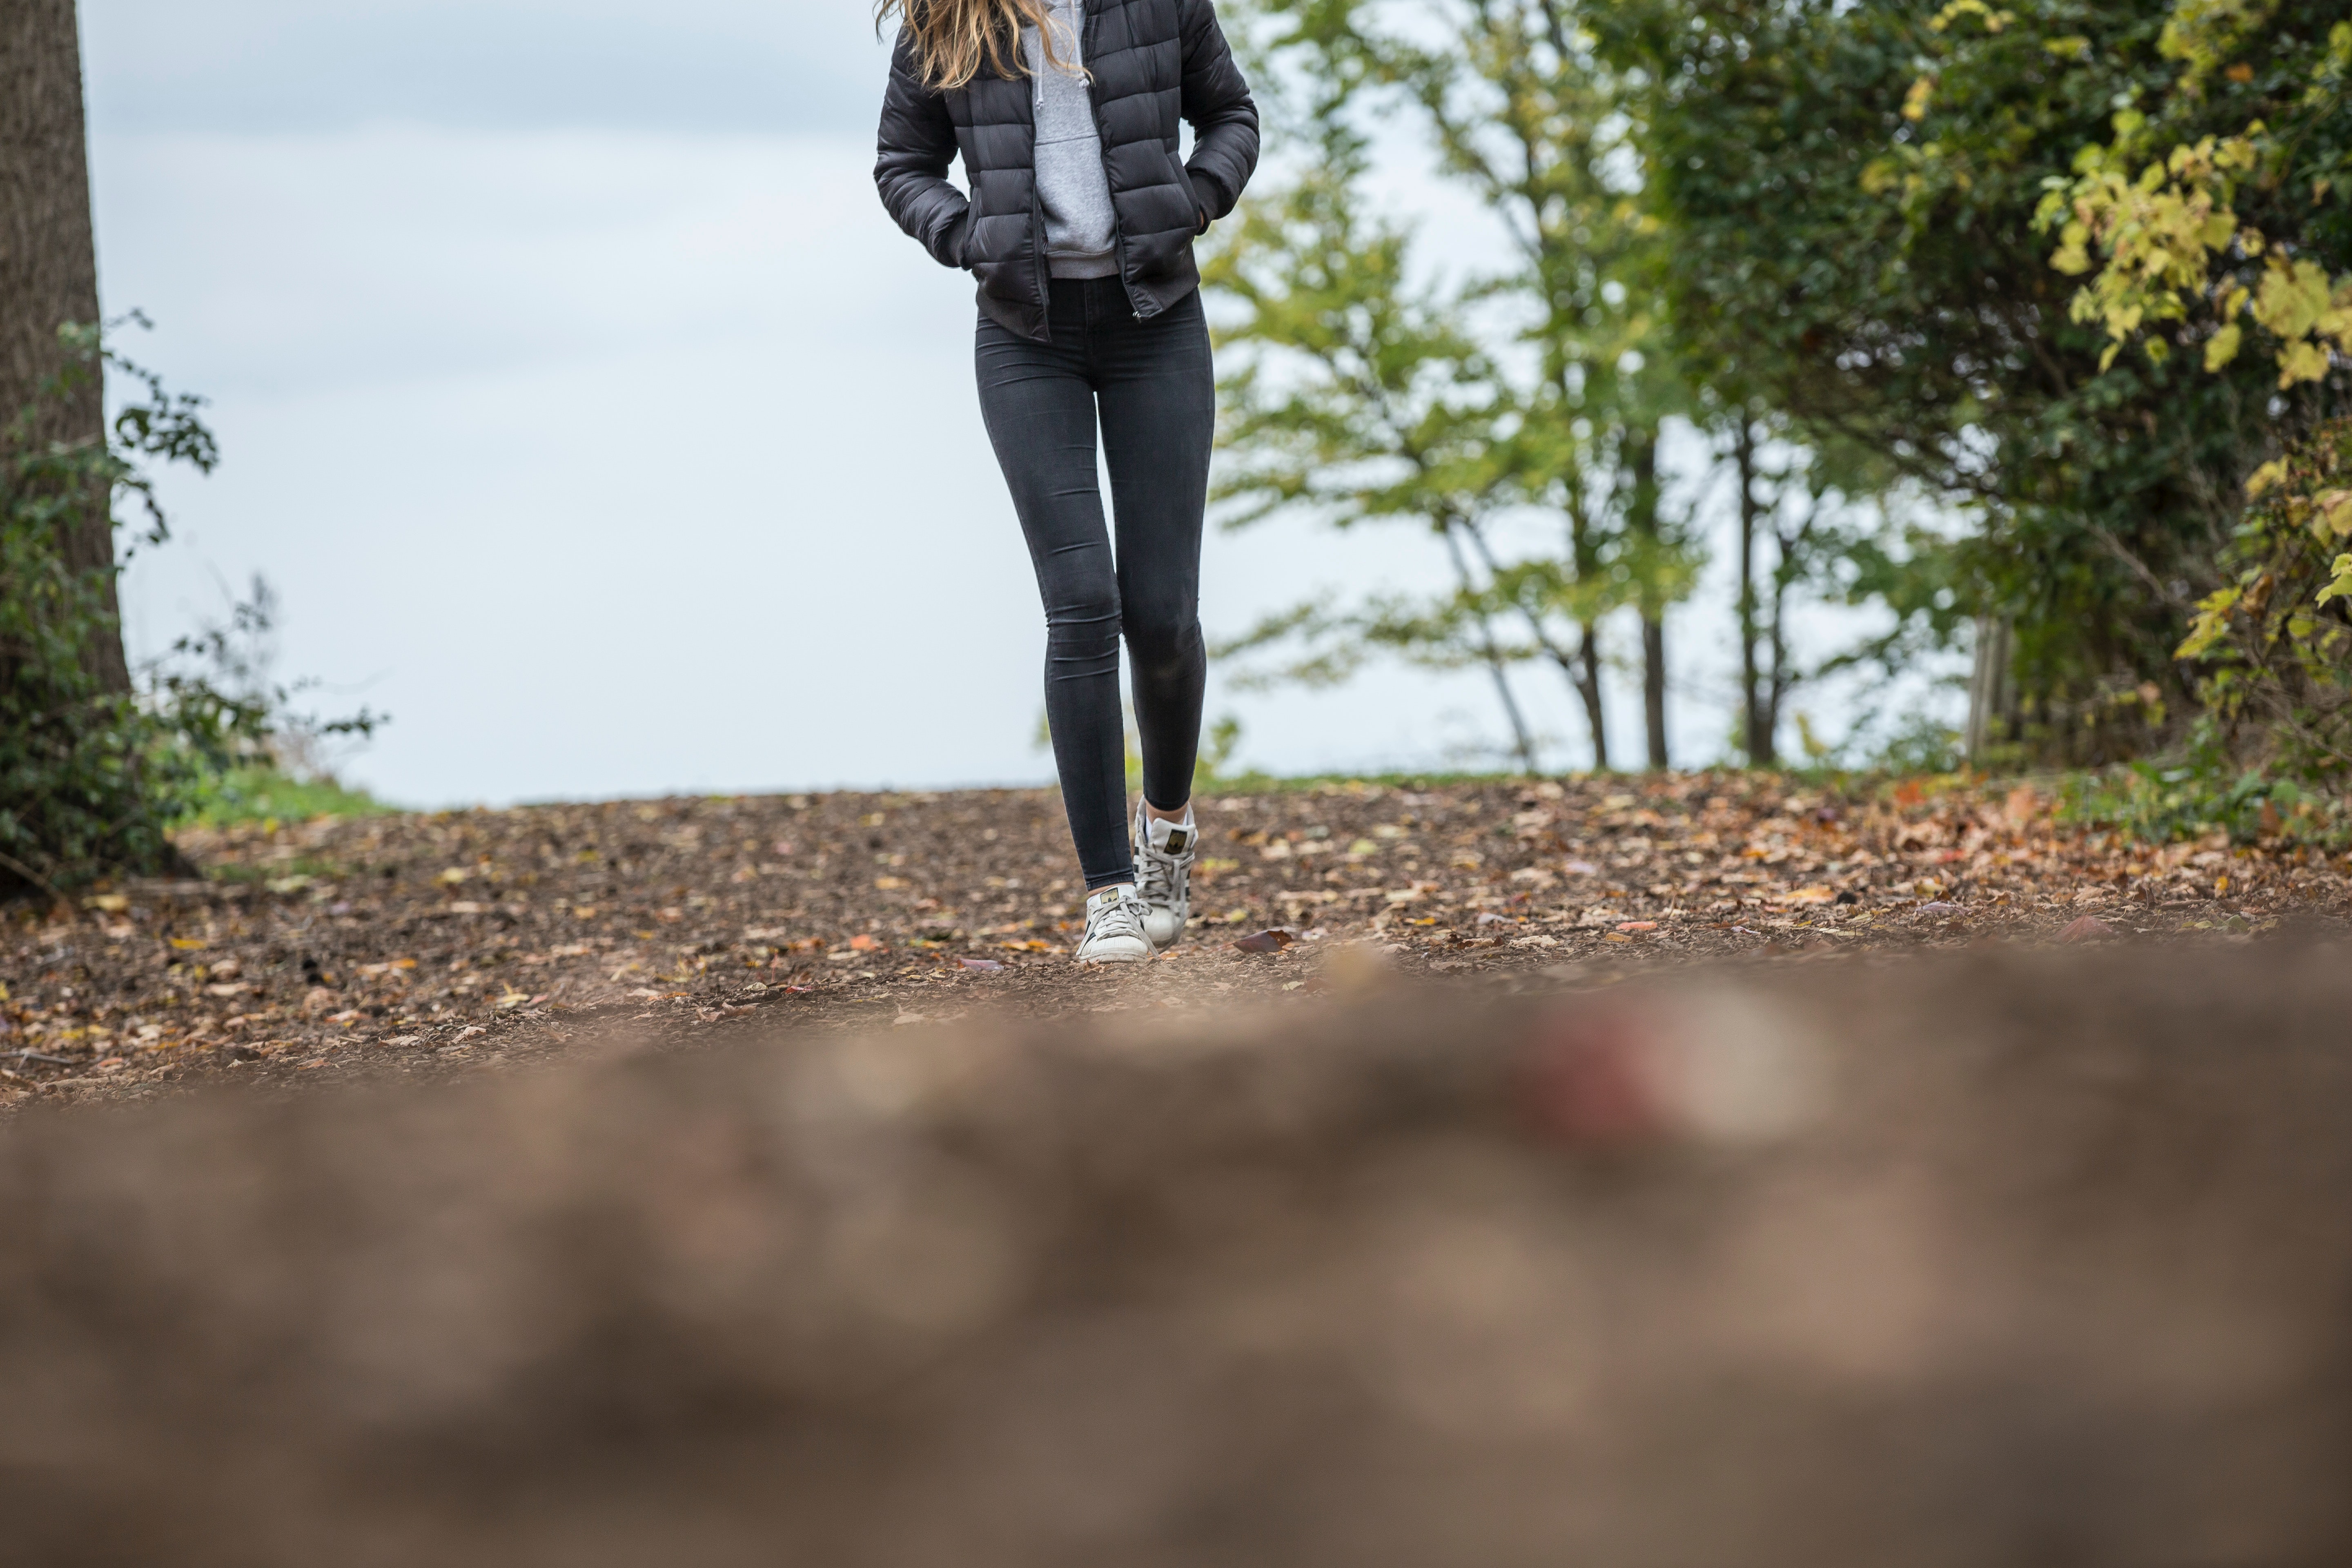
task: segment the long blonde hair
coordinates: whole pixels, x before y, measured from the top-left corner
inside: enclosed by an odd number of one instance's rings
[[[1023,26],[1037,27],[1046,60],[1055,69],[1069,71],[1078,68],[1064,59],[1042,0],[877,0],[875,16],[877,32],[895,15],[910,35],[924,84],[940,91],[961,88],[978,75],[983,64],[1001,78],[1028,73],[1016,41]]]

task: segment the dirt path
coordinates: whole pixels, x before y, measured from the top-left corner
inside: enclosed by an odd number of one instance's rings
[[[0,932],[0,1109],[48,1100],[146,1098],[173,1084],[223,1077],[287,1085],[376,1074],[435,1076],[560,1054],[585,1030],[620,1021],[677,1042],[771,1023],[819,1027],[954,1018],[978,1007],[1048,1016],[1094,1010],[1191,1008],[1317,987],[1330,958],[1509,984],[1589,985],[1658,963],[1739,955],[1800,957],[2002,941],[2181,934],[2244,941],[2290,920],[2339,921],[2352,908],[2345,868],[2302,853],[2187,844],[2155,850],[2056,824],[2032,790],[1841,798],[1755,775],[1681,775],[1664,779],[1316,787],[1207,798],[1192,939],[1138,972],[1080,973],[1067,961],[1080,893],[1055,796],[1013,791],[680,799],[266,825],[185,837],[207,880],[121,887],[73,911],[19,910]],[[1273,928],[1297,939],[1273,952],[1242,952],[1232,942]]]

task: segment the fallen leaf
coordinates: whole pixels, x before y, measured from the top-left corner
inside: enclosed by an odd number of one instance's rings
[[[2058,940],[2063,942],[2076,942],[2095,940],[2115,934],[2113,928],[2095,916],[2084,915],[2073,921],[2060,932]]]
[[[103,894],[87,898],[84,901],[87,908],[111,913],[122,912],[128,909],[130,903],[126,896],[119,894]]]
[[[852,952],[865,952],[881,950],[884,944],[871,934],[860,932],[853,936],[847,945]]]
[[[1577,875],[1594,875],[1599,873],[1599,868],[1590,861],[1571,858],[1563,863],[1563,869],[1568,873]]]
[[[1836,895],[1834,890],[1825,885],[1810,885],[1774,897],[1773,902],[1786,905],[1828,903],[1835,900]]]
[[[1651,931],[1657,929],[1657,922],[1647,921],[1633,921],[1622,922],[1616,928],[1617,931],[1628,933]]]
[[[1296,939],[1293,933],[1283,928],[1270,928],[1234,941],[1229,944],[1241,952],[1255,953],[1276,952],[1291,945]]]
[[[983,958],[962,957],[959,961],[961,966],[968,970],[982,972],[997,972],[1004,969],[1004,964],[1000,961]]]
[[[1933,915],[1948,915],[1960,913],[1963,907],[1954,902],[1941,900],[1932,900],[1917,905],[1916,912]]]

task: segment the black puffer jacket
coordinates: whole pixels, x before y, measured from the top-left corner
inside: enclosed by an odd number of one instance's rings
[[[1203,223],[1231,212],[1255,165],[1259,143],[1256,109],[1218,25],[1212,0],[1087,0],[1081,47],[1115,214],[1120,275],[1137,316],[1150,318],[1180,300],[1199,284],[1191,243]],[[923,86],[908,30],[901,28],[879,126],[876,180],[890,216],[939,261],[975,272],[981,310],[1010,330],[1041,341],[1048,338],[1043,213],[1034,184],[1032,83],[982,72],[963,88],[941,92]],[[1193,126],[1196,145],[1189,163],[1178,163],[1180,116]],[[944,177],[959,151],[964,161],[970,198]]]

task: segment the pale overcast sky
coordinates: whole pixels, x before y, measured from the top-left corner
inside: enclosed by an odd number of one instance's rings
[[[129,574],[126,615],[134,652],[157,649],[259,570],[283,595],[282,675],[310,676],[395,718],[346,772],[396,802],[436,805],[697,791],[1043,781],[1050,763],[1034,746],[1044,630],[1027,560],[975,406],[971,287],[897,232],[872,191],[873,123],[887,58],[858,1],[436,0],[81,0],[104,307],[145,310],[158,328],[126,347],[208,398],[225,458],[215,476],[166,486],[181,537]],[[1213,679],[1208,711],[1244,720],[1243,759],[1276,771],[1435,763],[1505,733],[1485,679],[1382,669],[1338,692],[1233,694]],[[1213,638],[1318,588],[1411,584],[1446,571],[1434,542],[1411,534],[1329,536],[1302,524],[1210,540],[1202,610]],[[1684,758],[1711,759],[1725,735],[1719,637],[1700,631],[1675,728]],[[1559,680],[1530,667],[1517,682],[1558,766],[1587,756]],[[1445,242],[1470,254],[1491,239],[1476,216],[1405,174],[1398,188],[1443,216]],[[1631,756],[1640,714],[1621,700],[1613,742]]]

